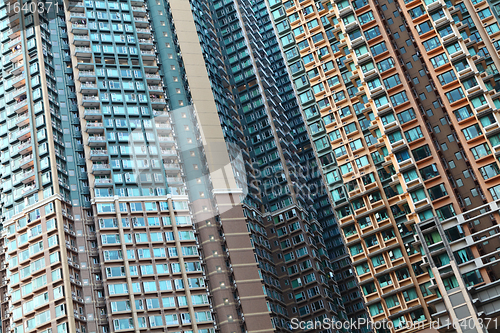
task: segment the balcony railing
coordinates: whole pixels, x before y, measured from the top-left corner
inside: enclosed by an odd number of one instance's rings
[[[92,170],[96,171],[94,170],[101,170],[110,169],[110,165],[108,164],[94,164],[93,163]]]
[[[79,75],[82,76],[95,76],[95,72],[93,71],[79,71]]]
[[[91,150],[90,153],[91,156],[107,156],[107,150]]]

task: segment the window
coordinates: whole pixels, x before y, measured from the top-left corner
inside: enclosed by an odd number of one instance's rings
[[[439,175],[439,173],[436,164],[432,164],[419,170],[420,173],[424,181],[435,177]]]
[[[390,89],[402,83],[401,82],[401,81],[398,74],[396,74],[394,75],[389,77],[383,80],[386,89]]]
[[[458,42],[447,46],[446,45],[446,49],[449,55],[452,55],[458,52],[463,50]]]
[[[483,20],[488,17],[492,15],[491,10],[488,8],[482,10],[477,13],[481,20]]]
[[[433,26],[430,22],[429,20],[415,26],[416,29],[419,34],[420,35],[424,34],[432,30],[433,30]]]
[[[427,52],[428,52],[436,48],[441,44],[439,40],[439,37],[436,36],[432,38],[428,40],[427,40],[422,43]]]
[[[446,95],[450,103],[453,103],[465,97],[465,96],[462,89],[460,87],[446,93]]]
[[[495,162],[493,163],[492,163],[483,167],[479,168],[479,170],[483,178],[486,180],[493,177],[498,176],[496,175],[500,174],[500,170],[496,162]]]
[[[444,185],[445,184],[441,184],[437,185],[428,189],[429,197],[430,195],[431,200],[436,200],[444,196],[447,196],[448,194]]]
[[[408,101],[407,93],[404,91],[401,92],[394,95],[390,96],[390,99],[394,107],[395,107]]]
[[[416,127],[411,129],[405,132],[404,133],[406,138],[408,142],[411,142],[420,138],[423,137],[423,134],[419,125]]]
[[[344,127],[344,130],[346,134],[349,134],[354,132],[357,131],[356,123],[354,122],[353,122],[349,124]]]
[[[473,116],[473,112],[472,112],[470,107],[468,105],[463,107],[462,107],[454,111],[454,113],[458,121],[461,121],[470,117]]]
[[[445,27],[438,30],[438,32],[441,37],[445,37],[446,36],[454,33],[453,29],[449,25]]]
[[[358,19],[361,25],[365,24],[375,19],[374,18],[372,11],[369,11],[365,13],[358,16]]]
[[[375,45],[371,47],[370,48],[371,51],[373,56],[376,56],[388,50],[387,49],[385,42],[381,42],[381,43]]]
[[[401,124],[403,124],[416,118],[416,115],[413,109],[413,107],[402,112],[397,114],[398,120],[399,120]]]
[[[469,140],[474,138],[482,134],[482,132],[479,125],[477,124],[473,124],[475,125],[470,126],[465,129],[462,130],[466,140]]]
[[[411,151],[415,161],[418,161],[424,158],[431,156],[431,152],[429,147],[426,143],[426,145],[422,146]]]
[[[499,25],[496,23],[490,25],[485,27],[485,29],[489,36],[495,33],[500,31]]]
[[[440,221],[442,221],[452,217],[456,215],[453,207],[452,204],[450,204],[437,209],[436,208],[436,213]]]
[[[473,155],[476,160],[489,155],[491,154],[491,151],[488,144],[487,143],[483,143],[483,144],[471,148],[471,151]]]
[[[417,18],[426,13],[425,9],[424,9],[423,5],[420,5],[420,6],[410,9],[408,12],[412,18],[413,19]]]
[[[380,35],[380,30],[378,26],[375,27],[363,32],[365,33],[366,40],[370,40]]]
[[[361,139],[357,139],[349,143],[350,147],[353,152],[359,149],[361,149],[363,148],[363,144]]]
[[[451,70],[437,76],[441,85],[445,85],[456,80],[457,78],[455,74],[454,70]]]
[[[379,78],[377,78],[373,80],[367,82],[367,84],[370,90],[373,90],[378,87],[381,86],[381,82]]]

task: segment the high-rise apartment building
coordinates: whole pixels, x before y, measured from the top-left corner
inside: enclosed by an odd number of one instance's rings
[[[253,9],[253,15],[257,21],[264,46],[272,64],[272,68],[279,93],[282,98],[282,105],[292,127],[292,134],[300,159],[299,163],[305,169],[295,171],[305,174],[306,181],[310,186],[309,195],[314,202],[313,211],[323,229],[323,237],[341,294],[343,303],[349,318],[354,319],[360,316],[366,316],[362,302],[362,296],[359,291],[346,249],[341,237],[339,228],[334,217],[333,209],[323,182],[320,169],[300,110],[298,101],[279,44],[276,31],[273,27],[269,9],[264,0],[254,2]]]
[[[328,259],[317,211],[313,204],[305,169],[297,163],[301,161],[294,136],[288,118],[301,118],[293,93],[285,98],[290,102],[287,110],[284,106],[281,88],[291,91],[290,80],[282,62],[282,82],[277,82],[272,63],[276,58],[269,56],[272,45],[276,56],[281,57],[279,47],[271,34],[264,40],[258,28],[259,7],[265,20],[267,31],[273,29],[265,3],[215,1],[209,5],[210,12],[201,3],[193,2],[192,6],[201,42],[220,45],[221,58],[213,49],[204,49],[207,68],[211,69],[212,63],[224,58],[224,64],[219,63],[219,71],[210,76],[215,88],[219,82],[225,83],[226,93],[233,95],[239,116],[231,119],[232,123],[227,125],[223,109],[219,110],[221,122],[228,142],[239,141],[249,149],[245,162],[248,174],[249,194],[243,201],[255,248],[255,255],[263,276],[267,297],[276,330],[288,330],[290,319],[298,316],[302,320],[321,320],[325,318],[347,319],[333,279],[332,267]],[[235,138],[235,128],[244,128],[244,138]],[[208,13],[208,19],[196,13]]]
[[[487,330],[481,323],[498,317],[496,264],[499,172],[496,150],[499,142],[496,110],[500,104],[498,91],[498,42],[495,38],[499,31],[496,8],[484,1],[334,1],[271,1],[269,4],[308,127],[320,160],[325,156],[337,162],[323,166],[323,173],[372,320],[389,323],[391,331],[405,330],[409,324],[438,328],[446,331],[455,322],[455,330],[467,332]]]

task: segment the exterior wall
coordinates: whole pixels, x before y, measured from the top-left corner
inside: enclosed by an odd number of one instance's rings
[[[2,265],[2,330],[44,331],[48,329],[63,332],[71,331],[80,332],[85,329],[87,320],[83,307],[82,284],[79,278],[78,251],[76,247],[75,219],[72,212],[66,166],[66,156],[61,120],[62,116],[57,97],[52,48],[50,43],[49,32],[52,27],[47,20],[36,13],[16,13],[12,8],[8,13],[5,8],[2,12],[3,75],[2,96],[2,207],[4,258]]]
[[[241,123],[245,125],[245,139],[252,162],[248,161],[247,170],[255,174],[255,179],[248,179],[250,195],[244,200],[248,226],[252,233],[256,259],[262,272],[268,303],[274,317],[274,323],[277,330],[289,329],[289,319],[300,316],[300,320],[320,319],[324,316],[344,316],[341,303],[335,294],[339,290],[334,286],[334,293],[327,287],[330,282],[324,279],[323,274],[329,275],[331,268],[326,256],[321,228],[314,220],[317,214],[312,204],[306,176],[307,171],[300,164],[296,151],[301,152],[303,148],[296,148],[299,136],[290,126],[288,118],[293,119],[298,116],[291,101],[285,104],[276,85],[286,87],[287,72],[275,69],[283,77],[277,80],[272,72],[274,68],[271,59],[278,61],[279,50],[273,44],[272,30],[266,39],[262,39],[258,18],[266,23],[267,9],[264,3],[230,2],[214,1],[211,5],[211,17],[219,34],[218,38],[222,53],[227,60],[225,66],[218,72],[227,72],[231,89],[238,107]],[[289,233],[298,230],[309,230],[311,237],[294,238]],[[298,264],[310,265],[315,273],[299,274]],[[259,200],[248,200],[254,187],[257,184]],[[322,298],[318,298],[323,305],[309,298],[316,297],[314,288],[318,288]],[[212,92],[217,96],[216,88],[218,80],[212,76]],[[211,57],[209,51],[205,50],[205,60],[208,70]],[[302,286],[306,275],[314,280]],[[303,207],[309,207],[310,216],[304,215]],[[295,253],[308,252],[298,260]],[[202,43],[207,34],[199,31]],[[300,283],[290,288],[291,282],[298,283],[300,278]],[[220,114],[220,122],[224,122],[224,116]],[[265,56],[274,52],[273,58]],[[307,146],[307,141],[300,146]],[[300,229],[296,229],[297,221]],[[311,294],[306,296],[309,289]]]

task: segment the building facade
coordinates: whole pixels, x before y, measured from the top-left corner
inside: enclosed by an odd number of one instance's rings
[[[433,327],[446,330],[454,323],[472,323],[468,325],[455,325],[456,331],[486,331],[479,323],[486,318],[497,319],[495,257],[498,240],[494,234],[498,212],[496,205],[499,169],[495,151],[498,124],[495,111],[499,104],[497,89],[498,71],[497,36],[498,24],[487,2],[391,1],[268,1],[308,125],[318,157],[333,155],[336,162],[323,167],[323,172],[347,246],[372,320],[389,323],[391,331],[406,330],[409,324],[426,328],[434,321]]]
[[[244,200],[249,226],[252,230],[256,259],[262,272],[270,309],[274,317],[273,321],[277,330],[289,330],[291,318],[299,318],[304,321],[330,318],[347,319],[335,282],[331,279],[332,271],[323,239],[323,232],[314,206],[303,160],[297,153],[303,150],[295,145],[298,141],[290,124],[289,117],[297,123],[301,118],[290,90],[288,75],[281,63],[281,79],[277,80],[273,63],[279,63],[280,50],[270,31],[266,41],[257,27],[262,24],[258,20],[261,16],[267,24],[266,29],[273,29],[264,2],[257,3],[224,1],[214,1],[208,5],[210,11],[196,9],[197,2],[191,2],[201,42],[212,43],[216,38],[225,63],[219,65],[219,75],[211,76],[214,88],[221,78],[229,81],[227,93],[233,96],[239,115],[232,118],[233,124],[237,123],[243,128],[244,138],[236,138],[240,142],[245,142],[249,155],[245,162],[248,174],[249,194]],[[207,47],[205,54],[206,66],[210,70],[213,57]],[[281,88],[288,90],[287,103],[283,101]],[[207,13],[210,18],[196,16],[198,12]],[[210,31],[215,28],[217,36],[212,35]],[[225,116],[221,115],[220,120],[223,125]],[[231,131],[226,131],[226,137],[231,136]],[[229,143],[235,138],[227,138]]]

